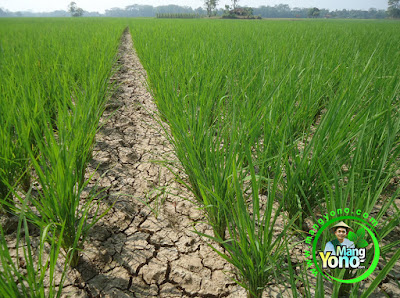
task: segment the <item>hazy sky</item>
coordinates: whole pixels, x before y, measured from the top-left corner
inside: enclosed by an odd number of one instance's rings
[[[314,7],[332,9],[362,9],[366,10],[372,7],[379,9],[387,9],[387,0],[301,0],[239,0],[239,5],[257,7],[262,5],[271,6],[282,3],[287,4],[291,7]],[[204,6],[204,1],[200,0],[74,0],[78,6],[88,11],[97,11],[103,13],[105,9],[116,7],[123,8],[128,5],[137,4],[146,4],[154,6],[173,4],[184,6],[190,6],[195,8]],[[30,10],[36,12],[48,12],[56,10],[67,10],[68,4],[73,0],[0,0],[0,8],[6,9],[12,11],[26,11]],[[220,0],[218,6],[223,8],[225,4],[231,4],[230,0]]]

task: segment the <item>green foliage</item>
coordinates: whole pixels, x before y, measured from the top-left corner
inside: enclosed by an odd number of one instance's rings
[[[231,10],[229,10],[229,6],[226,6],[226,9],[222,17],[223,18],[229,18],[233,19],[238,18],[244,18],[248,19],[261,18],[259,17],[253,16],[253,9],[249,7],[243,7],[235,8]]]
[[[217,5],[218,5],[218,0],[205,0],[204,4],[207,11],[207,16],[210,17],[215,14],[215,10]]]
[[[75,17],[80,17],[82,16],[84,12],[82,8],[77,7],[77,4],[75,2],[71,2],[68,6],[68,10],[74,18]]]
[[[189,13],[157,13],[156,16],[156,18],[179,18],[184,19],[199,18],[203,17],[203,16],[199,14]]]
[[[0,295],[7,298],[18,297],[60,297],[68,268],[68,262],[65,262],[60,278],[58,280],[54,277],[57,269],[57,261],[61,252],[61,241],[64,230],[64,226],[60,226],[59,233],[60,237],[56,237],[56,227],[53,223],[46,226],[41,230],[39,245],[36,249],[32,248],[27,220],[23,209],[20,215],[16,237],[15,247],[10,248],[6,241],[2,226],[0,226],[0,259],[1,263],[0,278]],[[12,256],[11,250],[15,250],[16,256]],[[20,268],[25,268],[24,272]],[[24,233],[24,237],[20,236]]]
[[[320,16],[320,10],[318,8],[314,7],[315,8],[310,8],[308,12],[308,16],[314,18],[316,18]]]
[[[368,246],[368,242],[364,239],[365,235],[365,229],[363,228],[359,228],[356,233],[355,233],[351,231],[349,232],[348,237],[349,240],[354,242],[355,247],[359,248],[363,248]]]
[[[168,126],[165,131],[173,145],[180,164],[168,164],[169,168],[177,167],[187,175],[177,178],[191,190],[197,202],[203,208],[215,235],[206,235],[221,245],[226,251],[222,256],[237,268],[241,284],[254,296],[260,296],[267,279],[278,278],[261,264],[274,264],[277,276],[283,276],[287,285],[297,277],[307,283],[307,278],[297,276],[278,261],[284,259],[285,245],[278,240],[277,246],[266,240],[272,233],[270,222],[287,212],[291,223],[296,222],[301,229],[302,218],[315,218],[315,213],[347,207],[353,210],[361,209],[368,214],[380,201],[392,178],[396,176],[400,146],[398,139],[400,132],[399,101],[400,84],[396,78],[400,76],[393,59],[400,63],[394,40],[398,41],[397,24],[392,23],[350,22],[251,22],[194,20],[180,21],[157,20],[134,22],[131,28],[137,51],[148,73],[150,85],[162,118]],[[396,192],[385,201],[376,219],[380,220],[388,209],[398,214],[392,207]],[[383,238],[394,229],[397,220],[396,216],[379,229],[379,237]],[[366,247],[361,230],[355,239],[359,246]],[[267,210],[271,201],[279,205],[270,215]],[[357,296],[358,286],[347,288]],[[339,294],[340,285],[334,283],[334,292]],[[336,276],[345,276],[343,271],[335,271]],[[269,258],[260,251],[271,252]],[[318,292],[324,291],[319,284]]]
[[[91,157],[100,118],[104,110],[110,87],[108,83],[116,57],[120,35],[124,27],[120,21],[104,22],[97,20],[78,20],[60,19],[36,20],[25,19],[21,20],[1,20],[0,33],[1,54],[0,73],[0,88],[2,95],[0,102],[0,112],[2,125],[0,129],[0,203],[14,214],[24,213],[24,217],[51,236],[42,239],[54,239],[65,252],[67,260],[75,267],[79,261],[79,250],[83,248],[88,231],[105,213],[99,213],[98,193],[93,190],[88,198],[82,198],[83,189],[88,185],[90,178],[85,180],[85,171]],[[40,185],[36,195],[27,192],[35,184]],[[29,198],[29,205],[33,209],[21,210],[26,198]],[[32,182],[28,180],[32,171]]]
[[[381,241],[399,225],[400,211],[392,207],[400,189],[389,188],[399,166],[400,147],[399,82],[398,28],[396,22],[324,22],[320,21],[294,22],[239,22],[232,20],[153,20],[130,20],[136,49],[148,74],[148,81],[165,126],[165,132],[173,146],[180,163],[164,162],[173,172],[175,167],[187,174],[176,178],[190,189],[199,207],[203,209],[215,234],[207,236],[224,248],[225,254],[219,254],[237,268],[238,282],[246,288],[251,296],[259,297],[270,280],[291,286],[296,297],[295,280],[303,281],[307,297],[311,296],[311,286],[306,276],[292,269],[287,254],[293,223],[300,226],[304,218],[315,219],[315,213],[346,207],[369,213],[379,204],[380,208],[374,216],[378,223],[377,236]],[[41,228],[43,239],[64,250],[68,261],[75,267],[89,229],[101,217],[94,193],[82,203],[82,192],[88,181],[84,176],[107,95],[107,85],[123,25],[122,21],[67,20],[63,20],[0,20],[0,123],[0,203],[14,213],[19,212]],[[399,259],[398,241],[382,247],[383,267],[365,293],[371,293]],[[8,257],[6,245],[2,241],[2,264],[10,265],[2,277],[4,288],[13,287],[10,276],[26,281],[16,273]],[[37,196],[28,196],[21,185],[24,175],[31,171],[41,190]],[[348,235],[359,247],[367,247],[364,230]],[[27,196],[35,212],[21,208]],[[317,294],[323,296],[322,277],[317,278]],[[285,223],[282,231],[275,233],[278,217]],[[346,289],[355,297],[360,293],[356,285]],[[341,284],[333,283],[334,296],[341,292]],[[32,267],[38,276],[48,269]],[[342,277],[349,273],[337,269],[335,276]],[[367,255],[367,261],[374,257],[371,250]],[[350,274],[362,274],[362,270]]]
[[[391,18],[400,18],[400,0],[389,0],[388,3],[388,13]]]

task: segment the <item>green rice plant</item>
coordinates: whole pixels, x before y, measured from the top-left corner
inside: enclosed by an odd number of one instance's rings
[[[400,222],[400,211],[393,205],[400,191],[398,188],[387,192],[390,179],[396,175],[396,161],[399,155],[399,146],[398,137],[400,128],[397,107],[388,103],[385,111],[379,111],[375,105],[371,106],[376,114],[368,115],[356,138],[348,170],[339,172],[331,180],[324,176],[325,182],[325,202],[328,210],[335,210],[345,206],[353,210],[359,209],[368,214],[374,214],[374,220],[379,224],[376,228],[378,241],[379,243],[389,235]],[[386,262],[381,270],[377,270],[378,274],[374,281],[367,289],[363,290],[363,294],[366,298],[377,286],[385,277],[400,257],[398,247],[399,241],[380,247],[382,257]],[[334,281],[333,294],[338,295],[346,293],[352,297],[360,296],[359,284],[344,286]],[[333,275],[337,277],[346,275],[352,277],[360,276],[364,271],[348,272],[344,270],[334,270]],[[367,254],[367,262],[372,261],[373,251],[369,250]],[[379,210],[374,210],[379,203]],[[379,148],[379,154],[374,149]],[[389,257],[391,261],[386,261]]]
[[[165,129],[186,176],[181,178],[204,209],[214,230],[214,239],[228,251],[228,257],[239,268],[250,264],[260,256],[258,249],[248,237],[257,233],[244,227],[251,226],[255,212],[242,211],[256,202],[260,192],[278,203],[299,226],[305,217],[315,217],[316,211],[362,205],[366,199],[368,208],[374,205],[395,174],[394,170],[398,164],[397,128],[398,88],[399,69],[393,66],[398,62],[398,29],[394,24],[384,23],[333,21],[293,22],[248,22],[208,20],[139,20],[133,20],[131,30],[136,49],[148,74],[148,82],[163,120],[169,127]],[[250,286],[251,273],[257,281],[258,272],[252,271],[242,280],[255,296],[265,285]],[[257,186],[247,190],[244,176],[249,181],[257,181]],[[294,273],[289,272],[289,281],[293,283]],[[318,293],[323,292],[319,284]]]
[[[287,155],[285,159],[285,170],[286,178],[284,181],[285,193],[293,199],[287,201],[285,208],[292,215],[296,213],[299,208],[303,209],[303,213],[300,217],[297,223],[301,228],[303,217],[309,216],[313,214],[316,207],[320,205],[323,201],[324,195],[323,184],[325,181],[320,173],[324,173],[326,179],[333,179],[340,167],[349,163],[352,150],[352,142],[359,130],[360,124],[363,119],[361,116],[365,114],[360,112],[357,117],[351,120],[359,106],[353,102],[347,101],[342,98],[339,98],[327,106],[327,110],[316,129],[311,135],[307,134],[298,142],[293,142],[293,145],[287,147]]]
[[[88,202],[80,204],[79,200],[83,189],[88,183],[85,179],[85,171],[91,155],[100,117],[103,112],[111,88],[108,82],[111,75],[124,22],[116,19],[105,22],[98,20],[77,20],[62,19],[34,20],[2,20],[0,43],[1,47],[0,79],[0,90],[4,91],[0,107],[0,111],[5,111],[9,117],[7,126],[1,126],[13,133],[12,138],[2,138],[22,151],[21,157],[1,155],[6,157],[7,162],[12,160],[21,162],[18,174],[14,180],[6,178],[8,191],[21,202],[22,196],[16,183],[22,183],[30,173],[29,167],[33,167],[34,175],[39,183],[38,196],[30,198],[38,213],[28,212],[29,218],[41,227],[51,223],[56,225],[65,222],[68,232],[63,234],[62,246],[67,252],[77,240],[81,247],[90,224],[86,224],[87,215],[94,203],[95,195],[88,198]],[[0,172],[10,174],[10,170],[1,164]],[[74,266],[77,262],[77,252],[75,248],[73,262]],[[17,212],[21,205],[16,205],[13,212]]]
[[[39,216],[32,212],[26,213],[30,220],[42,228],[50,224],[61,225],[65,227],[61,240],[61,245],[65,252],[71,252],[71,267],[77,266],[79,259],[78,249],[82,248],[89,230],[111,207],[101,214],[98,213],[100,200],[96,200],[98,193],[93,193],[84,203],[80,203],[81,193],[88,184],[90,180],[80,185],[82,170],[78,167],[87,162],[81,154],[78,147],[82,144],[83,140],[70,132],[76,131],[83,125],[77,121],[73,127],[74,119],[67,113],[61,113],[64,109],[59,108],[57,123],[58,131],[53,131],[50,116],[43,118],[41,123],[32,124],[32,131],[36,140],[36,146],[41,155],[37,156],[35,150],[29,150],[29,140],[25,140],[25,147],[29,153],[31,161],[41,187],[38,197],[31,197],[30,201],[38,212]],[[89,218],[89,213],[94,207],[94,212]],[[56,236],[61,235],[59,229]],[[16,194],[20,201],[23,199]],[[81,137],[86,138],[87,134]]]
[[[283,215],[282,211],[283,203],[274,206],[275,198],[278,194],[278,189],[282,176],[281,172],[273,178],[256,176],[251,159],[250,150],[247,154],[250,175],[239,181],[240,176],[235,166],[229,179],[231,187],[235,189],[235,200],[225,207],[230,211],[225,213],[229,235],[225,241],[209,235],[200,234],[214,240],[222,245],[226,253],[221,252],[217,249],[213,248],[220,256],[232,264],[237,270],[238,279],[237,283],[248,290],[248,297],[261,297],[265,288],[272,280],[278,284],[295,278],[289,274],[291,269],[286,262],[287,244],[284,235],[287,235],[295,219],[285,222],[282,232],[274,236],[275,227],[278,217]],[[262,179],[268,179],[268,196],[265,202],[259,196],[260,188]],[[218,198],[222,205],[227,204],[225,198]],[[279,163],[275,172],[279,173]],[[249,187],[244,185],[250,183]]]
[[[391,87],[381,85],[376,81],[376,77],[382,66],[373,63],[376,53],[381,49],[379,47],[368,49],[365,61],[356,54],[354,64],[351,65],[353,72],[343,73],[341,80],[327,94],[331,100],[325,104],[326,112],[322,116],[320,122],[312,134],[307,133],[304,139],[300,141],[301,146],[293,146],[286,163],[286,173],[288,173],[287,190],[293,192],[294,201],[288,201],[287,210],[294,212],[301,206],[307,206],[307,210],[304,215],[312,215],[314,208],[320,204],[324,195],[321,182],[325,181],[321,176],[322,171],[328,180],[334,181],[334,176],[347,170],[350,166],[354,166],[355,159],[363,159],[354,178],[362,189],[368,189],[365,179],[371,179],[371,173],[380,173],[375,170],[380,167],[393,169],[394,163],[398,154],[397,144],[394,148],[393,136],[397,134],[397,128],[392,132],[391,143],[392,149],[390,158],[382,163],[378,156],[385,152],[384,147],[386,145],[389,128],[382,125],[383,115],[389,113],[393,119],[398,119],[394,109],[387,110],[390,104],[386,98],[394,98],[398,91],[398,87],[395,82]],[[379,177],[374,183],[384,185],[390,177]],[[358,143],[359,136],[368,138]],[[359,65],[366,65],[362,69]],[[348,179],[343,177],[342,182]]]
[[[336,164],[339,169],[336,175],[329,185],[334,186],[329,191],[326,201],[326,205],[329,210],[335,210],[344,206],[348,206],[352,209],[361,209],[370,212],[377,204],[381,199],[388,186],[391,179],[396,176],[398,158],[400,155],[400,143],[398,140],[400,129],[400,118],[397,105],[392,105],[391,99],[379,110],[375,104],[369,106],[369,107],[363,114],[363,120],[351,143],[351,152],[349,155],[345,171],[342,167],[343,164]],[[388,200],[389,204],[386,203],[379,213],[380,217],[389,207],[392,201]]]
[[[379,224],[376,228],[378,242],[380,243],[400,224],[400,211],[395,209],[393,203],[400,193],[400,188],[389,196],[384,201],[380,202],[382,206],[376,215],[372,208],[363,209],[371,201],[370,197],[378,197],[383,194],[381,189],[376,190],[369,186],[368,194],[363,190],[354,187],[354,182],[351,182],[343,187],[340,175],[334,178],[336,188],[333,191],[331,187],[326,188],[326,202],[337,206],[350,206],[358,202],[364,202],[365,206],[360,205],[352,208],[358,208],[369,214],[374,214],[373,218]],[[368,297],[385,278],[394,265],[400,258],[400,251],[398,248],[400,241],[398,240],[385,245],[380,245],[380,253],[381,257],[384,261],[383,266],[375,270],[376,276],[372,284],[360,291],[360,283],[346,285],[333,280],[333,296],[344,295],[351,297]],[[330,273],[337,278],[354,278],[364,273],[366,269],[362,270],[349,271],[348,269],[335,269]],[[367,250],[366,263],[369,264],[374,256],[374,249]],[[356,191],[349,191],[350,188],[357,189]],[[391,216],[386,216],[390,210]],[[317,284],[317,287],[324,283],[320,281],[321,284]],[[347,197],[348,193],[351,197]]]
[[[16,134],[14,125],[13,113],[10,113],[10,108],[12,111],[15,106],[15,101],[8,103],[5,98],[1,98],[0,101],[0,199],[2,202],[0,205],[0,209],[10,210],[13,205],[13,196],[9,186],[15,186],[21,173],[23,152]]]
[[[226,229],[225,206],[215,199],[215,194],[222,197],[228,202],[233,201],[234,194],[231,190],[227,178],[230,174],[228,170],[232,169],[226,164],[231,160],[237,159],[237,153],[234,146],[222,146],[225,137],[223,132],[216,134],[210,129],[204,133],[200,132],[196,136],[186,135],[181,129],[179,133],[175,132],[180,128],[177,127],[174,134],[174,138],[170,137],[174,146],[176,155],[177,155],[183,168],[188,175],[189,184],[178,178],[181,182],[185,183],[195,196],[196,199],[204,209],[213,228],[215,237],[224,239]],[[172,119],[169,126],[175,128]]]
[[[15,246],[16,256],[12,257],[9,246],[5,238],[2,227],[0,225],[0,296],[5,297],[60,297],[68,268],[68,262],[65,262],[63,270],[58,280],[55,275],[57,268],[57,261],[60,255],[61,241],[64,230],[63,226],[59,227],[58,238],[56,235],[56,227],[52,224],[47,225],[41,230],[38,250],[32,249],[28,223],[23,210],[21,211],[16,236],[16,242]],[[46,246],[47,242],[49,245],[49,252]]]
[[[225,238],[226,223],[224,212],[225,207],[213,196],[217,195],[228,202],[233,200],[234,192],[230,189],[227,178],[231,174],[233,161],[239,162],[243,145],[247,144],[249,138],[256,138],[257,133],[250,124],[256,124],[248,121],[241,111],[245,106],[257,111],[257,106],[252,106],[245,98],[244,90],[239,90],[235,84],[235,72],[229,73],[229,65],[215,59],[212,64],[205,61],[197,70],[180,68],[178,64],[170,63],[168,71],[178,76],[181,80],[172,79],[156,72],[148,74],[153,78],[149,84],[154,85],[153,91],[158,106],[161,112],[162,119],[166,119],[170,127],[164,131],[170,131],[169,138],[174,146],[176,154],[188,178],[187,185],[200,205],[205,211],[214,230],[215,237]],[[207,70],[213,67],[222,68],[221,74],[230,73],[227,77],[223,75],[205,77]],[[252,116],[254,120],[260,115],[260,111]],[[208,93],[200,92],[206,85]],[[194,46],[203,47],[197,41]],[[241,133],[232,127],[240,127]],[[230,94],[226,94],[226,89],[230,89]],[[137,46],[138,52],[144,51]],[[157,67],[157,60],[153,61]],[[198,73],[200,68],[203,73]]]
[[[95,192],[84,203],[80,202],[81,193],[88,183],[85,179],[85,171],[91,155],[100,117],[104,109],[110,87],[108,83],[115,60],[123,21],[102,23],[94,20],[70,21],[66,19],[55,19],[44,22],[28,20],[15,21],[18,25],[1,20],[9,29],[0,39],[2,60],[0,89],[4,91],[4,98],[1,102],[0,111],[7,111],[8,118],[3,135],[7,132],[12,132],[11,138],[3,138],[23,152],[22,157],[17,158],[15,152],[11,152],[12,147],[6,147],[8,156],[1,160],[12,161],[25,161],[20,166],[18,174],[13,180],[3,176],[1,181],[7,184],[8,190],[20,203],[13,208],[14,213],[18,213],[24,196],[18,192],[17,183],[22,182],[30,171],[27,164],[34,170],[36,179],[40,186],[36,197],[30,196],[35,212],[26,212],[29,219],[42,228],[53,223],[57,228],[57,235],[61,233],[58,228],[64,223],[67,232],[63,233],[61,243],[63,249],[71,255],[71,265],[76,266],[78,262],[78,249],[82,248],[89,228],[104,214],[99,214],[99,207]],[[1,164],[0,173],[11,174],[10,170]],[[89,220],[88,214],[93,208],[94,218]],[[23,37],[27,38],[15,38],[13,34]]]

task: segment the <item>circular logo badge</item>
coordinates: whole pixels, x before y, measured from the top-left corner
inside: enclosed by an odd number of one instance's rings
[[[365,220],[359,217],[351,216],[341,216],[328,221],[318,230],[313,241],[313,248],[312,253],[313,261],[317,269],[325,278],[348,284],[360,282],[368,277],[376,268],[378,264],[380,255],[380,250],[376,232],[373,226]],[[350,231],[348,235],[345,243],[351,243],[350,248],[345,245],[340,245],[338,239],[336,243],[332,240],[330,245],[335,249],[328,252],[319,252],[318,255],[322,261],[322,267],[317,260],[317,243],[323,232],[336,222],[344,221],[342,220],[351,220],[358,228],[356,232]],[[337,268],[342,269],[367,269],[364,273],[356,277],[348,279],[341,279],[333,276],[327,272],[327,268],[333,269]],[[373,243],[374,255],[372,261],[366,263],[366,251],[369,244],[364,238],[366,231]],[[365,266],[360,266],[361,264],[365,264]]]

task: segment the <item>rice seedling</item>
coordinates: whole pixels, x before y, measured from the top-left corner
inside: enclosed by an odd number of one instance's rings
[[[91,20],[70,23],[64,28],[66,20],[51,22],[33,22],[29,28],[23,20],[17,29],[13,29],[2,37],[4,61],[1,66],[6,78],[0,85],[6,91],[0,109],[6,111],[9,118],[4,118],[7,124],[2,131],[2,140],[10,142],[3,148],[8,151],[1,156],[10,164],[23,159],[17,157],[14,148],[22,150],[25,158],[34,170],[34,179],[39,183],[38,196],[30,196],[30,202],[35,209],[25,213],[28,218],[43,229],[50,224],[55,226],[63,249],[71,255],[71,266],[77,266],[79,258],[78,249],[82,248],[88,231],[105,213],[99,214],[99,201],[95,199],[98,194],[94,193],[84,202],[80,202],[82,192],[89,182],[85,180],[85,171],[91,155],[100,117],[104,110],[110,87],[108,83],[116,57],[119,39],[123,26],[122,22],[100,24]],[[21,203],[13,208],[13,213],[18,213],[25,196],[17,191],[16,184],[24,179],[23,172],[28,173],[26,162],[20,166],[20,171],[12,177],[2,177],[2,182],[8,179],[7,183],[8,191]],[[25,33],[29,36],[25,39],[10,39],[14,30],[22,37]],[[9,175],[13,173],[3,165],[0,171]],[[19,56],[21,60],[13,60],[11,53],[13,49],[14,56]],[[61,233],[59,228],[65,226],[65,232]],[[4,138],[7,131],[9,138]],[[9,110],[10,104],[13,109]]]
[[[0,225],[0,293],[2,297],[60,297],[65,279],[68,266],[68,262],[65,262],[63,270],[59,278],[55,278],[57,267],[57,261],[60,255],[61,241],[64,230],[63,225],[59,230],[60,237],[56,237],[56,228],[52,223],[46,226],[41,230],[38,247],[34,250],[30,239],[28,223],[23,210],[20,214],[18,226],[16,233],[16,243],[14,248],[10,248],[5,238],[2,227]],[[15,253],[11,251],[15,249]]]
[[[16,109],[16,101],[8,102],[6,98],[2,97],[0,100],[0,202],[0,210],[2,209],[10,211],[14,204],[13,199],[13,195],[10,187],[15,187],[20,176],[23,172],[22,168],[24,164],[23,161],[24,153],[17,136],[14,124],[14,114],[9,112],[9,109]]]
[[[193,194],[199,207],[203,209],[214,232],[210,237],[223,247],[226,253],[220,255],[238,268],[239,283],[248,289],[250,296],[259,297],[270,280],[290,284],[295,297],[295,280],[303,280],[305,296],[310,296],[311,287],[306,276],[297,276],[286,256],[289,249],[286,234],[294,223],[302,228],[302,221],[320,212],[345,207],[372,212],[377,204],[381,205],[376,218],[387,223],[378,230],[379,238],[384,239],[398,223],[399,212],[393,205],[398,189],[390,190],[390,180],[396,177],[400,151],[399,82],[398,28],[396,23],[376,22],[315,21],[307,22],[243,22],[231,20],[129,20],[135,47],[148,74],[148,82],[166,127],[165,131],[181,163],[167,166],[177,166],[185,172],[186,177],[177,177]],[[90,181],[85,176],[100,118],[108,96],[109,80],[121,32],[127,21],[117,20],[23,20],[18,21],[0,20],[0,59],[0,197],[2,206],[15,213],[21,212],[25,194],[30,187],[29,176],[38,183],[37,195],[28,197],[33,210],[24,211],[24,216],[42,228],[43,238],[63,248],[72,266],[76,266],[88,231],[104,214],[99,211],[97,196],[93,194],[83,202],[80,194]],[[391,258],[378,274],[378,280],[382,280],[399,257],[392,244],[382,248],[384,257]],[[276,219],[284,215],[290,216],[279,235],[274,235]],[[322,278],[318,277],[316,292],[323,296]],[[351,295],[357,295],[359,289],[357,285],[349,289]],[[370,293],[378,286],[375,281],[364,293]],[[341,287],[334,283],[333,294],[338,294]],[[336,276],[343,276],[345,271],[336,271]],[[388,211],[395,215],[387,219]]]
[[[381,111],[371,104],[371,109],[357,135],[348,170],[333,177],[334,186],[325,188],[325,201],[328,210],[335,210],[341,206],[347,206],[355,210],[359,209],[369,214],[374,213],[374,220],[380,223],[377,229],[377,236],[380,242],[384,240],[400,222],[400,213],[393,208],[393,202],[398,196],[400,189],[393,190],[388,195],[386,190],[392,177],[394,177],[397,169],[394,165],[399,155],[399,144],[398,140],[399,130],[399,117],[392,117],[398,112],[397,107],[387,104],[385,110]],[[386,261],[382,269],[376,271],[377,276],[373,284],[363,290],[363,294],[366,298],[366,293],[371,293],[387,274],[400,257],[399,250],[394,247],[400,242],[396,240],[396,244],[390,243],[380,247],[382,256],[385,260],[390,256],[390,261]],[[355,296],[360,296],[359,284],[347,287],[335,281],[333,290],[334,296],[343,294]],[[362,274],[365,270],[358,270],[354,272],[350,272],[343,270],[335,270],[332,274],[336,277],[347,275],[354,278]],[[367,260],[371,261],[375,251],[369,250],[367,256]],[[325,185],[331,185],[333,179],[329,179]],[[380,205],[379,211],[375,208]]]
[[[302,228],[303,218],[314,217],[316,211],[334,210],[346,206],[353,208],[366,205],[371,210],[395,173],[398,157],[398,82],[395,78],[398,70],[393,67],[393,59],[398,59],[393,41],[399,39],[394,24],[334,21],[330,22],[278,22],[246,23],[234,21],[187,20],[183,21],[154,20],[135,22],[131,29],[136,49],[149,76],[149,84],[163,119],[169,127],[166,131],[188,179],[180,179],[190,190],[204,209],[214,230],[214,239],[224,247],[229,255],[221,255],[234,263],[243,278],[243,285],[251,289],[251,295],[260,295],[264,285],[251,286],[249,281],[258,274],[254,271],[244,278],[244,264],[251,268],[252,256],[257,256],[258,247],[251,245],[255,215],[246,209],[248,199],[257,206],[257,197],[262,194],[279,202],[280,209],[275,212],[287,211],[292,221]],[[246,176],[258,186],[252,186],[250,200],[243,183]],[[390,208],[391,200],[387,200],[381,214]],[[303,279],[306,291],[311,289],[307,279]],[[319,276],[318,293],[324,293]],[[292,271],[288,281],[298,278]],[[265,233],[271,227],[266,223],[263,228]],[[383,34],[378,30],[388,30]],[[375,42],[371,43],[372,34]]]
[[[64,129],[60,129],[61,124],[66,124],[65,120],[60,117],[59,120],[57,135],[55,135],[51,127],[45,130],[45,135],[37,134],[41,129],[34,129],[33,132],[38,141],[42,137],[42,141],[37,142],[37,148],[40,153],[39,157],[35,156],[33,151],[29,151],[32,165],[38,178],[37,179],[41,186],[38,196],[29,199],[39,213],[39,216],[32,212],[26,214],[35,224],[42,227],[51,224],[61,224],[65,225],[65,230],[62,236],[62,247],[67,253],[72,247],[82,248],[88,231],[104,214],[98,216],[98,205],[99,201],[95,202],[97,193],[93,193],[84,203],[82,207],[80,203],[81,194],[84,188],[90,180],[81,185],[79,183],[81,180],[78,164],[76,160],[82,158],[79,154],[79,150],[74,150],[76,146],[81,144],[79,139],[74,138],[75,142],[68,138],[70,134]],[[77,266],[79,259],[77,250],[73,250],[73,254],[71,266]],[[89,211],[95,206],[95,211],[91,220],[89,222]],[[50,118],[44,118],[45,123],[38,123],[44,125],[49,125]]]

